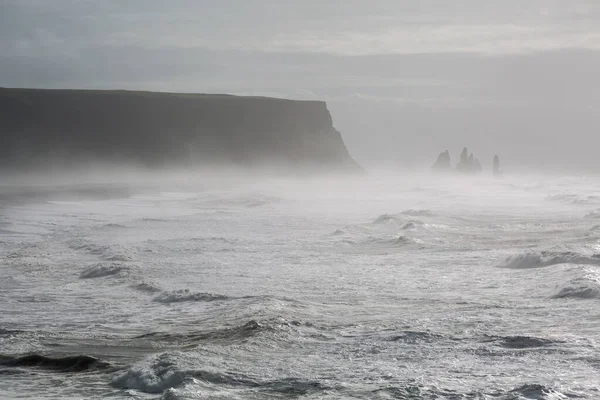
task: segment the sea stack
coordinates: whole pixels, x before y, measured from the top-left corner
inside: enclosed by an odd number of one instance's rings
[[[460,156],[460,160],[456,167],[456,170],[461,173],[470,174],[478,173],[482,171],[482,166],[478,159],[474,157],[473,153],[469,154],[468,150],[465,146],[462,151]]]
[[[498,155],[495,155],[493,159],[493,175],[496,177],[502,176],[502,171],[500,167],[500,161]]]
[[[433,164],[432,169],[436,171],[449,171],[453,169],[451,163],[451,159],[450,154],[448,150],[444,152],[440,153],[435,163]]]

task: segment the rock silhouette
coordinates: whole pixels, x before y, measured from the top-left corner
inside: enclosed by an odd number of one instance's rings
[[[438,171],[448,171],[453,169],[453,168],[451,164],[451,159],[448,149],[444,152],[440,153],[435,163],[433,164],[432,169]]]
[[[472,153],[469,154],[468,150],[465,146],[462,151],[460,156],[460,160],[456,167],[456,169],[458,172],[470,174],[474,173],[478,173],[482,171],[482,167],[478,159],[476,159]]]
[[[498,155],[495,155],[493,159],[493,175],[496,176],[502,176],[502,171],[500,167],[500,161]]]
[[[448,150],[440,153],[436,161],[432,166],[433,171],[456,171],[465,174],[474,174],[482,172],[483,168],[478,158],[475,157],[473,153],[469,153],[468,148],[464,147],[460,155],[460,160],[454,169],[452,166],[451,161],[451,157]]]

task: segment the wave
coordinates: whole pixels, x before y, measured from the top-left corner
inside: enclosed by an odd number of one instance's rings
[[[202,331],[176,332],[152,332],[134,337],[133,340],[146,340],[162,344],[167,344],[181,346],[190,346],[199,344],[203,342],[226,344],[244,341],[262,334],[268,334],[270,338],[281,339],[282,335],[289,333],[296,335],[318,338],[318,340],[327,340],[329,338],[319,332],[317,327],[316,329],[313,324],[294,320],[289,321],[283,318],[278,317],[262,320],[251,320],[243,324],[231,327]]]
[[[375,224],[381,224],[390,223],[396,221],[406,221],[407,217],[432,217],[437,215],[430,210],[415,210],[409,209],[411,210],[406,210],[401,212],[397,215],[389,214],[383,214],[376,218],[372,223]]]
[[[417,228],[417,226],[421,226],[425,225],[424,222],[417,220],[412,220],[410,221],[409,221],[401,227],[401,230],[408,230]]]
[[[176,343],[180,344],[184,343],[189,344],[204,341],[235,341],[247,339],[268,328],[266,324],[251,319],[250,321],[242,325],[234,327],[202,332],[188,332],[184,333],[164,332],[154,332],[134,337],[134,339],[146,339],[161,342]]]
[[[127,262],[132,261],[132,257],[130,255],[119,252],[115,252],[110,246],[106,245],[100,245],[91,243],[87,243],[79,241],[75,241],[69,246],[74,250],[87,252],[89,254],[98,256],[103,259],[107,261],[123,262]]]
[[[419,245],[423,243],[420,240],[403,235],[398,236],[390,237],[377,237],[371,236],[364,240],[363,245],[376,245],[388,247],[401,247],[413,245]]]
[[[539,384],[527,384],[509,391],[510,395],[516,396],[516,398],[524,398],[534,400],[549,400],[554,399],[558,400],[568,398],[565,395],[555,390]]]
[[[198,386],[200,386],[200,381],[194,378],[191,378],[179,387],[175,388],[169,388],[164,391],[161,396],[159,400],[182,400],[201,399],[205,399],[205,396],[198,390]]]
[[[551,346],[562,343],[565,343],[561,341],[548,339],[528,336],[522,336],[518,335],[514,336],[486,336],[485,342],[495,342],[498,346],[509,349],[522,349],[537,348]]]
[[[176,368],[182,353],[175,353],[164,353],[153,356],[148,359],[135,364],[128,370],[124,373],[114,378],[111,383],[114,387],[124,389],[134,389],[149,393],[161,393],[167,389],[180,386],[185,382],[189,374]]]
[[[320,393],[328,390],[331,388],[318,381],[310,380],[305,380],[297,378],[282,378],[284,379],[275,380],[268,382],[261,383],[259,386],[263,389],[287,396],[304,396],[316,393]]]
[[[198,385],[203,382],[213,385],[236,387],[245,387],[251,389],[258,389],[289,396],[301,396],[324,391],[330,389],[318,381],[306,380],[295,378],[285,378],[265,381],[242,374],[224,373],[218,371],[192,368],[183,368],[179,365],[195,363],[182,352],[160,353],[134,365],[127,371],[113,379],[111,383],[113,387],[124,389],[134,389],[153,394],[163,393],[163,398],[172,393],[177,393],[176,389],[180,389],[188,385]]]
[[[397,246],[416,244],[418,243],[416,239],[413,239],[406,236],[400,236],[396,238],[388,241],[386,242],[388,243]]]
[[[474,391],[465,393],[461,393],[454,390],[445,389],[434,386],[426,386],[416,382],[403,386],[389,386],[374,390],[359,397],[372,398],[374,394],[378,398],[419,399],[423,398],[432,399],[444,398],[445,399],[484,399],[491,398],[505,400],[515,400],[519,399],[538,400],[558,400],[570,398],[564,394],[555,390],[539,384],[526,384],[508,391],[502,390],[497,390],[488,392]]]
[[[139,291],[149,293],[154,293],[161,292],[161,289],[153,284],[145,282],[142,282],[137,284],[131,285],[132,288]]]
[[[552,298],[559,299],[600,299],[600,288],[590,286],[582,285],[580,286],[569,286],[562,288],[559,292],[552,296]]]
[[[98,227],[97,229],[127,229],[127,226],[121,224],[115,223],[108,223]]]
[[[0,336],[13,336],[24,333],[26,331],[18,330],[12,330],[8,329],[0,328]]]
[[[80,355],[54,358],[38,354],[32,354],[18,357],[6,356],[0,356],[0,366],[9,367],[21,367],[36,368],[60,372],[81,372],[93,370],[105,370],[113,368],[111,364],[88,355]]]
[[[107,265],[100,264],[87,268],[81,272],[80,277],[82,279],[91,279],[110,276],[117,275],[129,271],[129,267],[125,266],[126,265],[111,263],[113,264]]]
[[[373,224],[381,224],[388,223],[394,221],[398,219],[397,217],[389,214],[382,214],[373,221]]]
[[[589,256],[583,255],[573,252],[562,252],[542,251],[540,252],[527,252],[520,254],[507,257],[507,258],[496,266],[500,268],[523,269],[544,267],[561,264],[575,264],[596,265],[600,265],[600,255],[597,254]]]
[[[81,250],[94,255],[103,255],[106,251],[110,250],[109,246],[103,245],[99,245],[88,243],[74,242],[70,247],[75,250]]]
[[[600,274],[595,270],[586,267],[579,276],[572,279],[555,294],[551,297],[555,299],[600,299]]]
[[[184,289],[182,290],[176,290],[168,292],[164,292],[154,298],[154,301],[161,303],[167,304],[171,303],[188,302],[207,302],[228,300],[233,298],[224,295],[220,295],[208,293],[190,292],[189,289]]]
[[[587,213],[584,217],[584,219],[600,219],[600,210],[596,210],[598,211],[594,211]]]

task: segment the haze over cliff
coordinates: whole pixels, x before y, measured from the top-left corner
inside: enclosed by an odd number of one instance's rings
[[[355,171],[361,169],[349,155],[339,132],[333,126],[332,119],[324,101],[299,101],[262,97],[243,97],[226,95],[115,91],[14,89],[0,88],[0,129],[2,144],[0,148],[0,165],[26,167],[67,166],[86,160],[132,163],[147,166],[192,166],[213,165],[251,167],[275,166],[288,169],[305,168],[315,171]]]

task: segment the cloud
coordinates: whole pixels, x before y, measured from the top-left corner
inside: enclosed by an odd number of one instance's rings
[[[102,1],[81,0],[77,1],[5,0],[0,11],[0,31],[3,48],[11,50],[17,55],[49,48],[59,51],[66,48],[70,51],[99,46],[137,46],[152,49],[177,48],[196,48],[283,52],[314,52],[350,55],[382,54],[395,53],[454,52],[458,51],[492,53],[526,52],[568,47],[596,48],[600,47],[600,4],[595,0],[574,0],[567,2],[552,2],[544,0],[489,2],[466,0],[452,2],[437,0],[405,1],[395,0],[333,0],[327,1],[307,0],[300,2],[223,0],[218,2],[206,0],[181,0],[168,3],[156,0]]]

